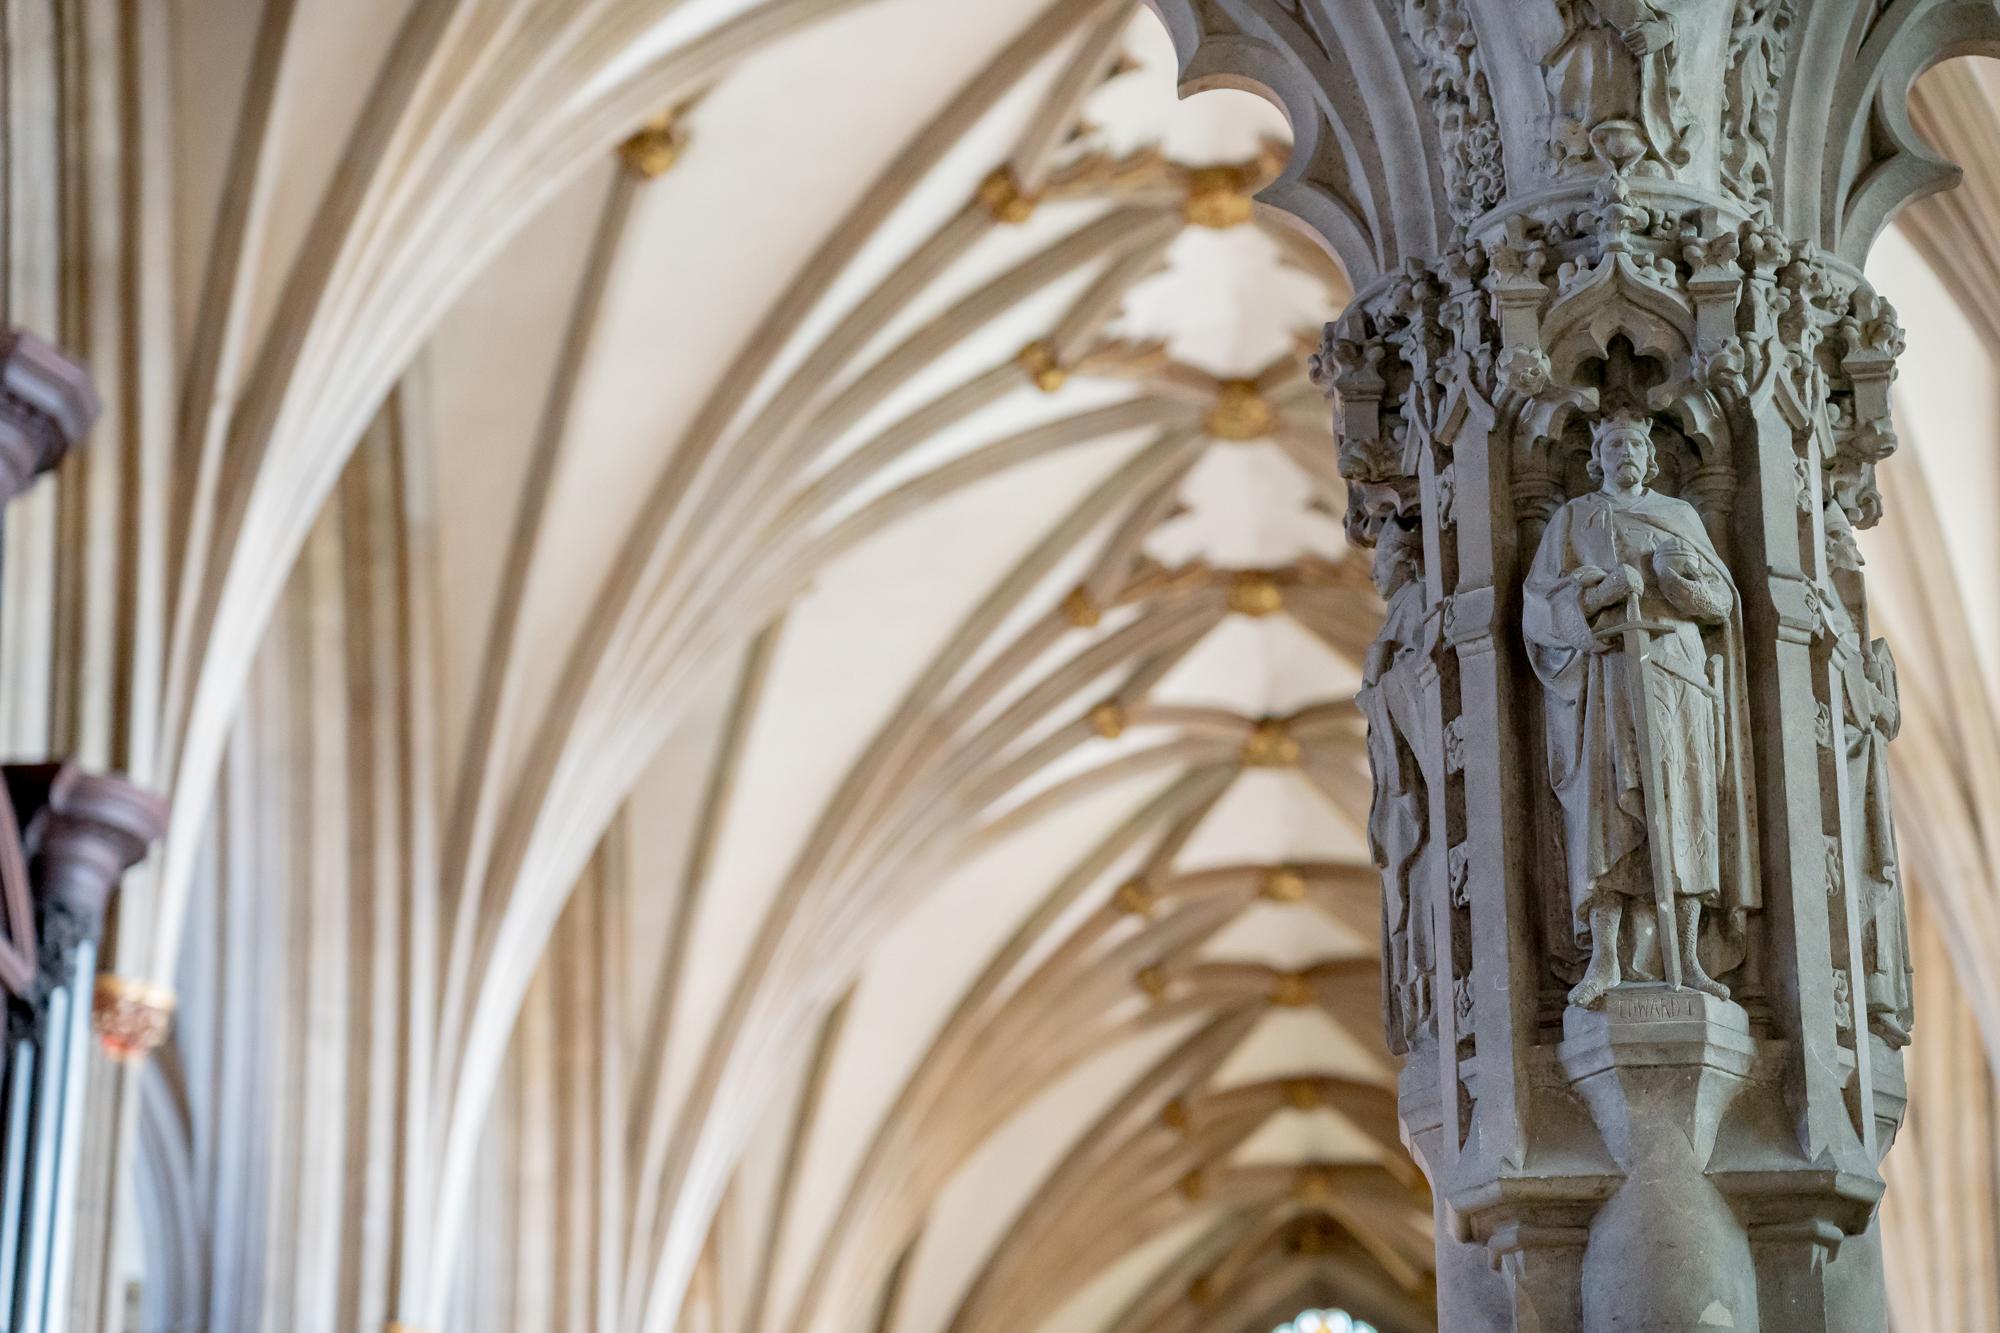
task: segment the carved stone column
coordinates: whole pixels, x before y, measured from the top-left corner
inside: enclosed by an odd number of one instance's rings
[[[1370,839],[1384,876],[1390,1039],[1406,1062],[1399,1091],[1407,1140],[1439,1197],[1441,1326],[1449,1329],[1866,1331],[1888,1327],[1873,1218],[1883,1186],[1878,1167],[1902,1119],[1911,987],[1884,751],[1898,727],[1894,664],[1871,627],[1856,535],[1881,515],[1873,469],[1895,449],[1888,397],[1902,335],[1859,266],[1896,207],[1953,179],[1911,136],[1904,101],[1917,74],[1939,59],[2000,44],[1993,0],[1152,0],[1181,48],[1189,87],[1253,84],[1285,104],[1298,139],[1290,170],[1265,197],[1316,232],[1349,268],[1358,296],[1328,330],[1317,373],[1334,403],[1353,541],[1370,548],[1388,617],[1363,674],[1377,796]]]
[[[35,1002],[52,987],[76,984],[75,963],[79,946],[100,941],[106,910],[123,874],[142,859],[165,830],[167,802],[118,776],[87,773],[69,762],[0,766],[20,829],[38,922],[40,965]]]

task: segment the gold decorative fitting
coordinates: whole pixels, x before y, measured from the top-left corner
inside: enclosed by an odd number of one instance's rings
[[[1064,387],[1071,373],[1060,365],[1055,348],[1046,340],[1036,340],[1026,345],[1017,355],[1017,361],[1037,389],[1046,394],[1053,393]]]
[[[643,180],[655,180],[667,174],[679,161],[686,147],[687,137],[680,110],[676,109],[649,123],[621,143],[618,150],[621,161],[632,174]]]
[[[1312,1079],[1289,1079],[1285,1085],[1285,1097],[1289,1106],[1296,1110],[1305,1111],[1318,1109],[1322,1104],[1319,1085]]]
[[[175,994],[166,987],[110,974],[100,974],[96,980],[93,1001],[93,1026],[106,1053],[116,1061],[139,1062],[166,1039],[177,1003]]]
[[[1185,1102],[1177,1098],[1169,1101],[1162,1109],[1160,1119],[1164,1127],[1177,1132],[1184,1132],[1190,1124],[1190,1116]]]
[[[1208,1194],[1208,1181],[1204,1173],[1198,1170],[1185,1175],[1178,1183],[1178,1188],[1183,1197],[1192,1202],[1198,1202]]]
[[[1244,764],[1255,767],[1291,767],[1299,761],[1301,754],[1300,744],[1289,733],[1283,722],[1273,719],[1265,719],[1257,723],[1243,743],[1242,760]]]
[[[1154,965],[1140,970],[1135,979],[1139,987],[1150,996],[1156,999],[1164,995],[1168,984],[1166,972],[1160,966]]]
[[[1187,198],[1184,207],[1184,218],[1192,225],[1218,230],[1225,230],[1248,224],[1254,217],[1254,207],[1246,174],[1241,168],[1225,166],[1195,168],[1189,173]]]
[[[1296,870],[1286,867],[1272,869],[1267,873],[1260,888],[1261,895],[1271,901],[1283,903],[1299,903],[1306,897],[1308,887],[1306,879]]]
[[[1250,442],[1267,438],[1276,427],[1276,411],[1253,380],[1238,379],[1221,382],[1215,401],[1205,421],[1205,430],[1214,438],[1231,442]]]
[[[1332,1253],[1334,1238],[1331,1229],[1322,1222],[1314,1220],[1311,1224],[1301,1227],[1292,1238],[1291,1247],[1295,1253],[1306,1255],[1324,1255]]]
[[[1066,619],[1076,628],[1094,628],[1101,622],[1103,610],[1086,586],[1079,585],[1063,599],[1061,610]]]
[[[1107,739],[1116,739],[1123,734],[1128,722],[1127,715],[1123,707],[1114,702],[1104,702],[1093,707],[1088,715],[1091,728],[1101,737]]]
[[[1282,610],[1284,604],[1283,591],[1274,577],[1268,571],[1240,571],[1233,577],[1228,598],[1229,609],[1234,613],[1255,618],[1266,617]]]
[[[1210,1275],[1201,1275],[1190,1281],[1187,1292],[1189,1302],[1198,1307],[1208,1307],[1215,1299],[1214,1282]]]
[[[1309,977],[1300,973],[1286,973],[1279,977],[1271,993],[1271,1002],[1279,1007],[1300,1008],[1313,1004],[1315,997],[1315,989]]]
[[[1032,217],[1040,202],[1040,195],[1025,193],[1011,167],[1003,165],[987,176],[977,191],[977,200],[996,222],[1013,225],[1024,223]]]
[[[1133,880],[1121,885],[1115,894],[1115,904],[1119,910],[1129,915],[1138,916],[1148,916],[1157,904],[1158,898],[1156,891],[1143,881]]]
[[[1324,1165],[1314,1165],[1301,1168],[1294,1182],[1293,1191],[1295,1198],[1301,1201],[1315,1203],[1324,1203],[1331,1200],[1335,1191],[1335,1180],[1333,1172]]]

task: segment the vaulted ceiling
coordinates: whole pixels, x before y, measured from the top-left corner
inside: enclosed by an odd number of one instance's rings
[[[1003,5],[960,0],[185,1],[171,26],[179,333],[187,349],[180,449],[201,464],[179,506],[162,771],[183,793],[154,916],[132,935],[184,996],[177,1048],[160,1060],[143,1109],[146,1327],[683,1330],[1260,1330],[1313,1306],[1343,1306],[1387,1331],[1431,1327],[1432,1207],[1397,1141],[1393,1060],[1384,1043],[1366,756],[1354,695],[1380,606],[1342,530],[1327,411],[1304,366],[1346,283],[1326,256],[1249,197],[1283,167],[1288,129],[1270,106],[1231,91],[1180,102],[1165,34],[1132,0]],[[1878,264],[1911,329],[1904,458],[1871,556],[1907,677],[1905,842],[1922,883],[1927,1030],[1912,1067],[1990,1140],[1971,1144],[1920,1108],[1892,1166],[1954,1193],[1985,1239],[1909,1211],[1887,1242],[1945,1328],[2000,1327],[1976,1279],[1992,1265],[1991,1081],[1931,1073],[2000,1052],[1995,805],[2000,624],[2000,385],[1976,296],[2000,301],[2000,214],[1928,204]],[[1936,75],[1928,111],[1961,136],[2000,125],[1979,72]]]

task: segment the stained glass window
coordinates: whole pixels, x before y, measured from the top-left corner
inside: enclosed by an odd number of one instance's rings
[[[1275,1329],[1272,1333],[1378,1333],[1373,1325],[1361,1320],[1355,1319],[1343,1311],[1333,1310],[1309,1310],[1299,1315],[1292,1321]]]

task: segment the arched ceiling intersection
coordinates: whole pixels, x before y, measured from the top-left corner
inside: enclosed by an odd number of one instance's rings
[[[691,673],[818,581],[775,639],[779,657],[838,577],[841,552],[909,541],[902,528],[1036,459],[1099,454],[1075,507],[1057,506],[890,706],[796,850],[711,1030],[690,1015],[699,1064],[664,1062],[635,1094],[629,1236],[621,1301],[632,1328],[668,1328],[715,1252],[709,1210],[726,1207],[751,1128],[808,1047],[818,1014],[927,883],[1005,848],[1052,813],[1086,798],[1291,766],[1317,791],[1344,860],[1190,869],[1173,861],[1195,824],[1159,848],[1161,918],[1178,920],[1179,885],[1218,876],[1234,885],[1238,911],[1220,912],[1212,888],[1174,949],[1124,942],[1110,972],[1093,950],[1069,991],[1045,979],[992,1005],[1051,1008],[1013,1038],[974,1042],[977,1052],[1039,1052],[1026,1066],[963,1066],[952,1089],[1004,1083],[981,1117],[954,1098],[929,1106],[927,1058],[851,1184],[841,1226],[821,1243],[797,1318],[817,1327],[846,1327],[889,1281],[883,1258],[915,1240],[922,1204],[1019,1104],[1120,1039],[1124,1023],[1091,1040],[1071,992],[1129,1009],[1335,1011],[1365,1049],[1380,985],[1355,889],[1366,798],[1357,718],[1342,694],[1270,708],[1200,663],[1221,627],[1287,622],[1319,649],[1324,679],[1353,681],[1375,610],[1365,577],[1342,560],[1322,406],[1303,380],[1304,330],[1339,280],[1284,229],[1257,226],[1247,196],[1276,170],[1268,115],[1222,132],[1232,151],[1178,160],[1149,146],[1130,81],[1160,74],[1158,37],[1123,7],[1079,11],[1073,37],[1033,61],[1008,51],[996,68],[1039,83],[1041,106],[997,161],[965,158],[944,134],[921,135],[808,263],[677,445],[593,619],[556,683],[511,795],[490,849],[472,852],[457,911],[480,920],[458,974],[480,980],[459,1020],[448,981],[445,1026],[468,1022],[445,1164],[479,1126],[476,1062],[499,1057],[531,963],[593,838],[633,777],[585,790],[620,763],[643,767],[669,730]],[[1262,898],[1253,886],[1272,876],[1333,900],[1342,956],[1274,963],[1200,949]],[[1261,329],[1235,306],[1229,337],[1157,320],[1230,264],[1279,297]],[[1234,488],[1263,473],[1297,506],[1288,531],[1230,536]],[[939,174],[962,183],[927,235],[902,220]],[[897,258],[868,279],[851,279],[834,261],[889,245]],[[1281,1169],[1317,1189],[1346,1170],[1338,1153]],[[1403,1180],[1364,1211],[1426,1216]],[[686,115],[684,162],[701,154],[704,117],[728,87]],[[1297,1087],[1352,1078],[1307,1056],[1288,1076]],[[1113,890],[1102,870],[1066,877],[1068,896]],[[1228,1236],[1270,1213],[1267,1206],[1222,1209]],[[990,71],[960,101],[982,111],[1000,97]],[[931,1164],[910,1179],[896,1144],[925,1143]],[[1382,1161],[1383,1146],[1333,1135],[1364,1163]],[[1420,1301],[1408,1258],[1388,1285]],[[841,1174],[842,1147],[799,1169]],[[1345,1234],[1336,1205],[1305,1231]],[[1212,692],[1178,701],[1174,682],[1191,676]],[[1186,259],[1240,239],[1244,257]],[[975,135],[974,116],[947,110],[940,120]],[[776,1263],[794,1266],[814,1248],[794,1241]],[[1170,109],[1164,82],[1155,82],[1150,117]],[[1081,951],[1031,933],[1021,947]],[[1136,36],[1152,67],[1121,58]],[[724,847],[703,857],[726,874]],[[763,689],[784,672],[762,664]]]

